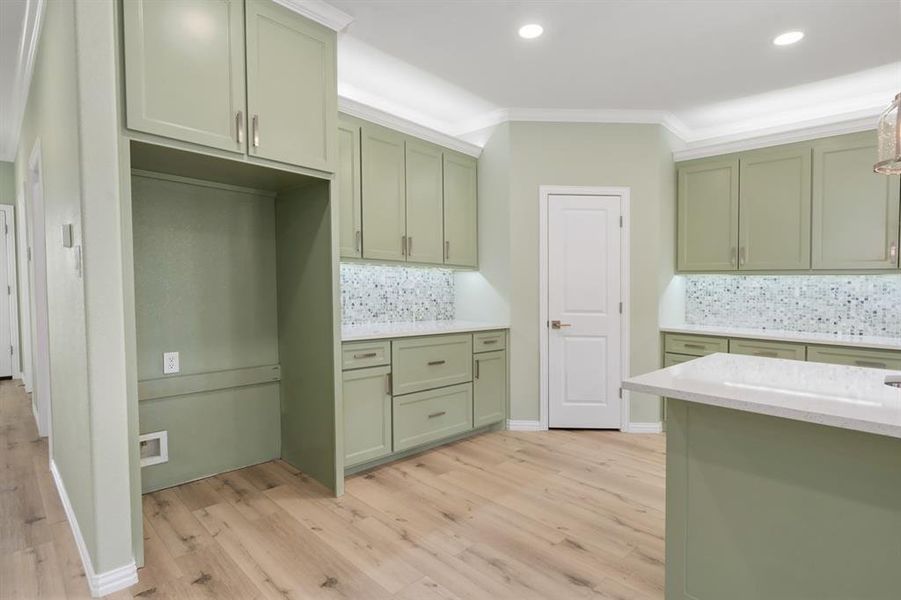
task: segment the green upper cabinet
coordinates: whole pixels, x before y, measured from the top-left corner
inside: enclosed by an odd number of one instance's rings
[[[446,150],[444,157],[444,263],[448,265],[468,267],[478,266],[477,216],[477,162],[475,158]]]
[[[242,0],[185,0],[177,2],[161,2],[154,0],[124,0],[123,5],[127,128],[214,148],[243,153],[245,148],[244,4]]]
[[[811,194],[811,149],[809,145],[796,145],[747,152],[740,156],[740,189],[739,270],[801,270],[810,268]]]
[[[443,170],[442,161],[443,153],[441,148],[424,142],[413,141],[408,139],[406,143],[406,219],[407,261],[419,263],[443,264]]]
[[[361,157],[360,126],[343,120],[338,125],[338,159],[336,183],[339,207],[339,249],[341,257],[358,258],[362,257],[362,216],[360,171]]]
[[[250,155],[285,163],[327,171],[333,171],[337,125],[336,36],[334,31],[302,17],[270,0],[246,0],[247,99],[250,137]]]
[[[738,253],[739,206],[739,162],[737,158],[718,158],[693,161],[678,168],[678,202],[677,206],[678,234],[677,262],[679,271],[724,271],[733,270],[737,267]]]
[[[362,193],[363,257],[367,259],[405,261],[407,249],[406,232],[405,139],[403,135],[382,127],[368,124],[362,127],[361,139],[362,147]]]
[[[876,136],[871,132],[818,140],[814,145],[813,158],[813,205],[812,264],[814,269],[888,269],[898,267],[899,217],[899,178],[873,173],[872,168],[877,156]]]

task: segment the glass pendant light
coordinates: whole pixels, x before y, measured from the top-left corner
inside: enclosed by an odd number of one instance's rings
[[[880,117],[877,127],[878,145],[878,161],[874,166],[874,172],[888,175],[901,174],[901,119],[898,118],[901,111],[901,93],[898,93],[891,104]]]

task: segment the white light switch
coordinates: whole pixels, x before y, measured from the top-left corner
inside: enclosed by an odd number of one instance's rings
[[[180,372],[179,357],[179,352],[165,352],[163,355],[163,370],[164,374],[172,374]]]

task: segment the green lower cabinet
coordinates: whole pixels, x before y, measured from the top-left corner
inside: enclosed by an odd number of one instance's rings
[[[444,335],[394,340],[392,344],[393,378],[393,394],[400,395],[472,381],[472,337],[469,333],[458,335]]]
[[[892,370],[901,370],[901,352],[888,350],[877,350],[819,346],[809,346],[807,358],[808,361]]]
[[[392,407],[389,382],[390,368],[385,366],[343,372],[345,468],[389,455],[392,451],[392,438],[391,417]]]
[[[507,359],[505,350],[475,354],[473,360],[473,400],[474,404],[473,413],[474,428],[478,428],[502,421],[506,418],[507,378]]]
[[[393,399],[394,409],[393,417],[394,447],[395,452],[419,446],[473,429],[473,387],[471,383],[458,385],[400,396]]]
[[[737,354],[804,361],[807,356],[807,345],[794,343],[739,339],[731,339],[729,343],[729,352],[732,354]]]
[[[664,368],[684,363],[697,358],[699,356],[693,355],[678,354],[667,352],[664,356],[663,364]],[[667,411],[669,398],[662,398],[662,421],[665,423],[667,419]]]

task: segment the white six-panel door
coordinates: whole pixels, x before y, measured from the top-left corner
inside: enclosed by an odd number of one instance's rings
[[[548,426],[560,428],[619,428],[621,423],[620,381],[621,361],[620,267],[621,263],[621,200],[619,196],[551,195],[548,199],[547,281],[548,331]]]

